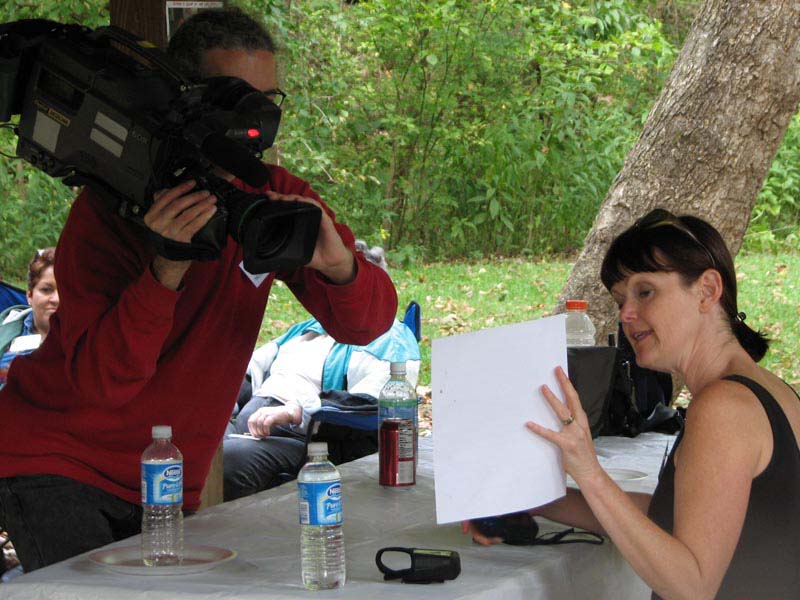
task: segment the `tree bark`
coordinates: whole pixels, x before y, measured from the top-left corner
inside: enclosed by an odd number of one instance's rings
[[[800,4],[795,0],[706,0],[700,9],[659,98],[651,110],[640,137],[606,195],[555,310],[562,312],[566,298],[586,299],[601,342],[616,329],[616,307],[598,279],[603,256],[613,238],[654,207],[663,207],[677,214],[692,214],[708,220],[720,231],[734,255],[739,249],[753,208],[773,158],[800,100]]]

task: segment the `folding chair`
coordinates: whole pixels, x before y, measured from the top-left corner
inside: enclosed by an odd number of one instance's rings
[[[412,300],[407,307],[402,321],[412,332],[415,338],[418,342],[421,341],[421,310],[420,306],[417,302]]]
[[[23,290],[7,283],[0,281],[0,312],[2,312],[11,306],[28,304],[26,292]]]

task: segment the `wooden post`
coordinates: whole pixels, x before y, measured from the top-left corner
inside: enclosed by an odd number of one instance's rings
[[[166,48],[168,37],[168,23],[168,10],[171,17],[173,31],[181,19],[193,12],[209,8],[220,8],[226,4],[224,0],[109,0],[110,24],[122,28],[142,38],[151,42],[161,49]]]
[[[199,510],[222,503],[223,501],[223,445],[221,441],[212,460],[210,469],[206,479],[205,485],[201,494],[201,502]]]
[[[111,25],[120,27],[132,33],[153,43],[160,48],[165,48],[167,43],[166,22],[166,0],[110,0],[109,4],[110,18]]]

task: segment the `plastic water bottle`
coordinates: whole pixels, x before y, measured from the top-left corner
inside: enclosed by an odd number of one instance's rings
[[[298,477],[299,520],[301,528],[301,565],[303,585],[310,590],[330,589],[343,586],[346,578],[345,551],[342,527],[343,522],[341,477],[337,469],[327,458],[327,444],[322,441],[308,444],[308,461],[300,471]]]
[[[566,341],[568,346],[594,346],[596,329],[591,320],[586,312],[588,304],[585,300],[568,300],[566,303],[567,316],[566,317]]]
[[[144,450],[141,460],[143,514],[141,544],[142,560],[145,565],[155,567],[181,564],[183,556],[183,519],[182,510],[183,476],[183,458],[179,450],[171,443],[172,431],[170,426],[153,426],[152,431],[153,442]]]
[[[418,452],[418,403],[414,389],[406,378],[406,362],[390,362],[390,378],[379,394],[379,481],[381,485],[394,487],[415,485],[416,480],[416,468]]]

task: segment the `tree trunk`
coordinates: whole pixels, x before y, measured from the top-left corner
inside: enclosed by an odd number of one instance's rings
[[[607,194],[556,308],[561,312],[566,298],[586,299],[601,342],[616,329],[616,309],[598,278],[602,259],[612,239],[653,207],[663,207],[677,214],[693,214],[709,221],[720,231],[734,255],[739,249],[753,208],[773,158],[800,100],[800,4],[795,0],[706,0],[700,9],[660,97],[651,110],[642,133]]]

